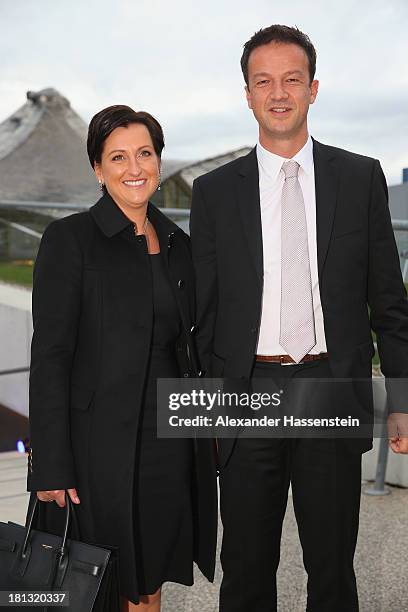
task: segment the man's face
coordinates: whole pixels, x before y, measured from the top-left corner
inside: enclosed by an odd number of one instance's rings
[[[295,44],[277,43],[273,42],[256,48],[250,55],[248,65],[248,80],[249,84],[246,88],[246,94],[249,108],[251,108],[260,127],[260,140],[267,143],[277,139],[294,140],[307,137],[307,116],[309,105],[313,103],[316,97],[318,89],[318,80],[310,82],[309,67],[307,55],[301,47]]]

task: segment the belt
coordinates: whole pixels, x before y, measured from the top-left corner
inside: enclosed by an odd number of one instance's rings
[[[277,363],[281,365],[299,365],[308,362],[324,359],[328,358],[328,352],[316,354],[311,354],[305,355],[299,363],[296,363],[290,356],[286,354],[282,355],[255,355],[257,362]]]

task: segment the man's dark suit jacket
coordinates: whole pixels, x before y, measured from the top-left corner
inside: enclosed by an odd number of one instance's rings
[[[329,361],[333,376],[337,378],[371,378],[371,362],[374,352],[371,329],[376,331],[382,371],[387,378],[408,376],[408,304],[389,212],[386,182],[379,161],[313,141],[316,199],[317,247],[319,283]],[[250,153],[196,179],[194,183],[191,216],[191,237],[197,281],[197,340],[203,368],[214,377],[249,378],[253,367],[261,315],[263,280],[263,258],[258,166],[254,148]],[[222,462],[228,458],[233,441],[224,439],[220,445]],[[353,440],[356,450],[365,451],[372,447],[372,439]],[[392,408],[395,412],[406,412],[406,406],[399,405]],[[399,393],[399,402],[407,395]]]

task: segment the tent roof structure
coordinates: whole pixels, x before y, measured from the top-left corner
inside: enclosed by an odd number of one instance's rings
[[[27,91],[27,102],[8,118],[0,124],[0,201],[29,201],[94,203],[98,196],[97,184],[86,154],[87,125],[71,107],[69,101],[54,89],[48,88],[37,92]]]
[[[252,147],[245,146],[241,148],[202,160],[191,162],[181,162],[178,166],[174,168],[173,172],[168,171],[165,180],[171,179],[177,174],[182,180],[188,189],[192,190],[193,181],[198,177],[227,163],[245,155],[251,151]]]

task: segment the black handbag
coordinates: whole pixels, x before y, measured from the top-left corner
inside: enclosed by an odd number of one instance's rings
[[[25,527],[12,522],[0,523],[0,591],[24,591],[28,593],[34,591],[69,592],[69,606],[63,606],[63,610],[74,612],[120,612],[120,602],[118,568],[118,561],[116,549],[108,547],[104,548],[68,538],[68,530],[71,522],[76,522],[74,507],[69,496],[66,492],[65,497],[66,504],[65,525],[62,537],[39,530],[33,529],[33,519],[39,504],[36,496],[31,508],[28,513]],[[21,606],[21,610],[55,610],[55,604],[48,607],[26,607]],[[10,610],[16,610],[20,608],[10,606]]]

